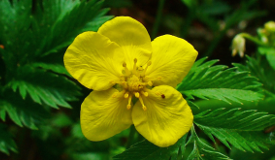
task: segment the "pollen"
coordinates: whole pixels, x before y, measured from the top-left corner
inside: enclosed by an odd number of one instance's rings
[[[143,66],[138,66],[137,64],[138,60],[139,59],[135,58],[133,60],[134,63],[131,69],[125,62],[121,65],[123,66],[122,75],[119,82],[109,82],[113,84],[113,83],[117,84],[121,86],[123,91],[124,91],[124,99],[128,99],[128,103],[126,107],[128,110],[132,108],[132,101],[133,97],[137,98],[140,102],[142,106],[142,109],[146,112],[147,108],[144,103],[143,99],[149,96],[148,89],[149,88],[153,86],[153,84],[151,80],[150,82],[146,76],[146,73],[149,66],[151,66],[152,62],[151,61],[147,62],[148,63]]]

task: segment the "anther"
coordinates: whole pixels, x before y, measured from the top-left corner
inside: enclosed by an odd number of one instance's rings
[[[148,81],[147,84],[147,85],[152,86],[153,86],[153,85],[152,81]]]
[[[140,96],[139,92],[136,92],[134,93],[136,98],[139,98]]]
[[[143,96],[148,97],[148,92],[142,91],[141,90],[142,95],[145,95]]]
[[[127,91],[124,95],[124,98],[128,98],[129,97],[129,93]]]
[[[147,109],[147,108],[144,104],[143,100],[140,96],[139,99],[139,100],[142,106],[142,108],[145,112]]]
[[[131,105],[128,104],[127,107],[128,111],[129,110],[131,109]]]

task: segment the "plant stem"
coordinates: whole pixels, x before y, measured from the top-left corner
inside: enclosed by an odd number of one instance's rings
[[[157,14],[155,22],[153,28],[151,36],[151,37],[153,40],[156,36],[160,25],[162,14],[163,9],[165,1],[166,0],[159,0],[157,11]]]

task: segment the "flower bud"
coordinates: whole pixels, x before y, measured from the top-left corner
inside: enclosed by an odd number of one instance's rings
[[[266,23],[265,23],[264,27],[267,32],[270,33],[274,33],[275,31],[275,22],[274,21],[270,21]]]
[[[237,53],[239,53],[240,57],[244,57],[245,45],[245,39],[239,34],[235,36],[232,43],[232,55],[233,57],[236,56]]]

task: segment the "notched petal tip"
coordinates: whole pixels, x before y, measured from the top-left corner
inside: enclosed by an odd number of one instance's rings
[[[124,53],[126,58],[127,64],[129,63],[129,66],[132,66],[134,58],[138,58],[138,65],[142,65],[146,63],[149,59],[151,56],[152,50],[151,39],[146,29],[143,25],[143,24],[136,20],[130,17],[124,16],[119,16],[110,20],[105,23],[99,28],[98,33],[99,33],[107,37],[113,42],[117,43],[122,49]]]

